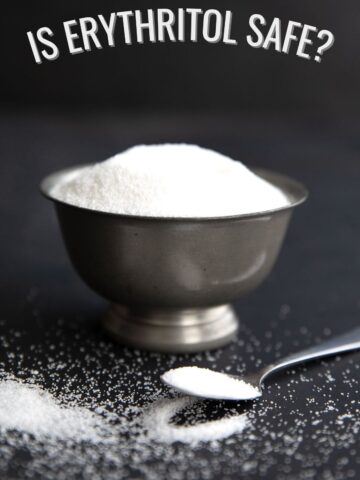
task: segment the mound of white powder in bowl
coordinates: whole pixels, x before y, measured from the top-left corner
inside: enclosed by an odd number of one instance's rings
[[[54,198],[75,206],[106,212],[139,216],[162,217],[214,217],[247,214],[266,211],[286,206],[289,202],[283,192],[248,169],[241,163],[214,151],[193,145],[181,144],[165,144],[161,145],[142,145],[131,148],[103,162],[70,173],[59,183],[53,187],[51,194]]]

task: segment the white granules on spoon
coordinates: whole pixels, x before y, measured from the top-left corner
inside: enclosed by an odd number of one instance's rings
[[[99,211],[140,216],[161,217],[213,217],[246,214],[266,211],[286,206],[289,202],[284,193],[268,182],[253,173],[241,163],[214,151],[194,145],[182,144],[164,144],[162,145],[142,145],[131,148],[105,161],[69,174],[63,181],[53,187],[51,194],[54,198],[73,205]]]
[[[200,397],[233,400],[243,400],[257,398],[261,393],[259,389],[244,381],[209,369],[192,366],[193,367],[183,367],[170,370],[162,375],[162,380],[169,385],[182,392]]]

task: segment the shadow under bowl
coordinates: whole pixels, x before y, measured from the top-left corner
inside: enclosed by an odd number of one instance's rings
[[[112,303],[103,320],[106,330],[121,343],[149,350],[169,352],[194,352],[223,346],[234,338],[239,324],[230,303],[252,291],[267,277],[275,262],[283,241],[293,209],[307,198],[307,191],[301,184],[285,176],[268,171],[257,169],[255,173],[283,191],[288,199],[288,205],[283,208],[254,214],[211,218],[170,218],[144,217],[100,212],[70,205],[53,198],[51,192],[54,185],[65,180],[82,166],[60,171],[45,178],[41,184],[41,192],[54,203],[66,247],[74,268],[88,286]]]

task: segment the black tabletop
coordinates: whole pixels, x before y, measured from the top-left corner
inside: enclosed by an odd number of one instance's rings
[[[359,123],[340,120],[334,122],[321,118],[284,119],[271,116],[179,116],[103,113],[27,113],[9,112],[1,116],[0,165],[1,253],[0,372],[3,377],[11,375],[46,388],[55,396],[72,399],[94,411],[100,406],[128,421],[129,413],[164,398],[174,398],[174,393],[160,383],[159,374],[171,367],[191,363],[236,373],[254,370],[282,356],[359,325],[360,303],[360,215]],[[133,144],[167,141],[191,142],[219,150],[250,165],[265,167],[294,176],[311,190],[308,202],[296,210],[280,257],[271,275],[257,291],[235,305],[241,324],[238,339],[226,348],[197,355],[162,355],[131,350],[115,344],[102,331],[98,321],[106,308],[106,302],[87,288],[73,271],[63,246],[52,205],[38,194],[38,184],[42,177],[54,170],[75,164],[99,161]],[[250,422],[247,429],[224,440],[196,445],[161,443],[156,440],[137,439],[140,429],[132,422],[122,423],[117,444],[106,447],[94,445],[70,446],[54,441],[42,444],[32,437],[19,438],[14,432],[1,432],[0,461],[0,478],[26,478],[233,479],[329,479],[360,478],[359,352],[292,369],[268,380],[262,400],[241,404],[205,402],[191,413],[192,423],[199,410],[199,421],[215,421],[230,415],[245,414]],[[187,424],[186,414],[172,419],[175,424]]]

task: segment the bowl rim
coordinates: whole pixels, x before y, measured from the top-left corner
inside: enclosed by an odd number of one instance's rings
[[[247,219],[255,219],[261,217],[266,217],[278,213],[293,209],[306,201],[309,195],[307,188],[300,182],[286,175],[263,168],[251,167],[250,170],[283,191],[289,199],[289,204],[273,209],[264,210],[257,212],[236,215],[203,217],[171,217],[136,215],[101,211],[71,204],[58,199],[52,196],[50,192],[51,188],[63,177],[77,170],[81,170],[96,164],[94,163],[78,165],[55,171],[43,178],[39,186],[41,194],[56,205],[67,207],[73,209],[98,215],[112,217],[120,219],[137,221],[156,222],[190,223],[197,222],[220,222]],[[277,180],[288,188],[284,189],[271,180]]]

